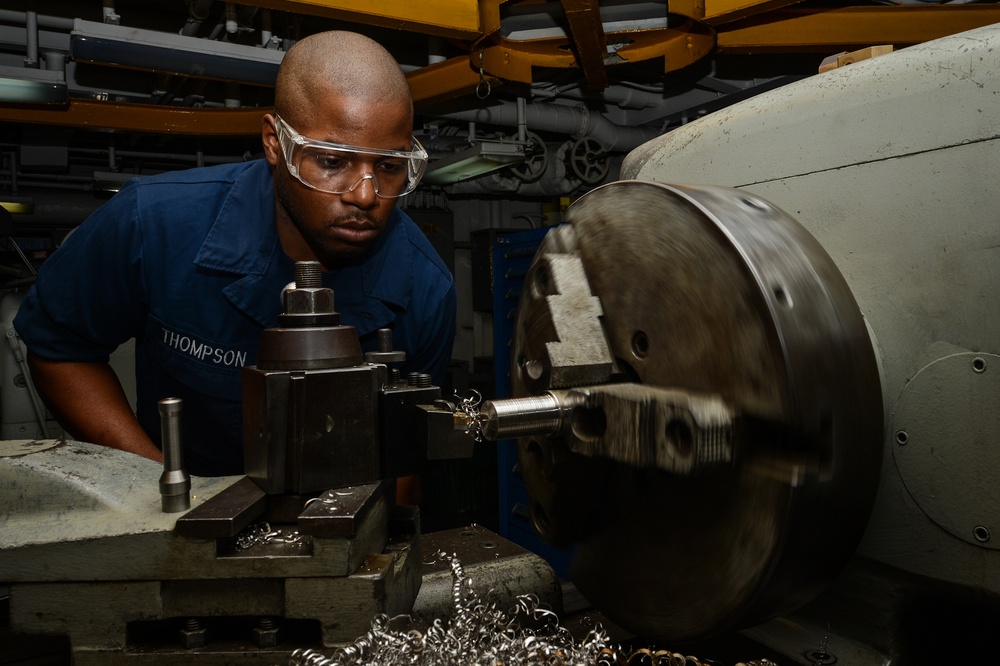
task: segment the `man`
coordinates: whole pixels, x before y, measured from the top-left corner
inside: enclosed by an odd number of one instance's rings
[[[241,370],[254,362],[262,329],[276,326],[282,288],[294,278],[294,261],[317,260],[324,266],[323,283],[333,288],[341,323],[355,326],[366,351],[376,349],[376,329],[392,327],[395,347],[408,353],[405,371],[429,372],[440,384],[450,356],[456,314],[453,277],[414,223],[395,206],[399,194],[413,190],[427,157],[412,137],[413,107],[404,76],[391,55],[370,39],[353,33],[331,32],[306,37],[289,50],[280,67],[275,90],[275,114],[263,116],[262,135],[266,160],[184,171],[134,180],[83,224],[46,263],[14,323],[28,349],[33,381],[51,410],[73,437],[161,460],[157,400],[171,396],[184,398],[183,439],[187,469],[198,476],[242,473]],[[129,338],[136,338],[137,409],[134,416],[108,361],[108,354]]]

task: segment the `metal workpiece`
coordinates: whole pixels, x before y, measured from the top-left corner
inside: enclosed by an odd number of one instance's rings
[[[188,510],[190,506],[190,491],[191,483],[189,475],[183,466],[183,449],[181,435],[182,400],[178,398],[167,398],[159,401],[158,406],[161,422],[161,441],[163,456],[163,471],[159,480],[162,511],[166,513],[175,513]]]
[[[586,396],[558,432],[520,437],[517,445],[534,524],[545,539],[577,544],[572,577],[584,596],[616,622],[639,635],[671,641],[691,640],[756,622],[805,603],[842,568],[859,541],[872,506],[880,472],[883,407],[875,352],[859,308],[833,261],[814,238],[783,211],[753,194],[720,188],[693,188],[634,181],[609,184],[584,195],[567,212],[568,225],[547,236],[526,279],[513,338],[511,374],[513,398],[541,400],[540,415],[557,415],[546,393],[566,389]],[[576,322],[592,332],[584,342],[573,335]],[[602,378],[567,368],[601,368]]]
[[[479,413],[478,424],[482,437],[490,442],[531,435],[554,435],[567,428],[573,408],[581,405],[584,401],[583,395],[569,391],[548,391],[539,395],[484,401]]]

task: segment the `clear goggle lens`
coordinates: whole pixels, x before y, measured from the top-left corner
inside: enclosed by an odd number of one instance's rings
[[[412,149],[408,151],[383,150],[358,147],[310,139],[299,134],[279,117],[274,116],[279,141],[289,173],[309,188],[332,194],[342,194],[353,190],[366,180],[370,180],[378,197],[385,198],[395,198],[412,192],[418,184],[426,167],[428,155],[416,139],[412,137]]]

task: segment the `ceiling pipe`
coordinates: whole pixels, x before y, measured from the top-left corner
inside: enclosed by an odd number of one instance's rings
[[[73,19],[45,15],[41,15],[36,13],[35,18],[38,27],[68,31],[73,29]],[[20,25],[25,25],[27,21],[26,12],[7,10],[0,10],[0,22],[10,23]]]
[[[179,34],[186,36],[195,36],[203,23],[209,16],[209,12],[214,0],[188,0],[188,10],[189,16],[184,26],[181,30]]]
[[[24,63],[26,67],[34,68],[38,66],[38,16],[36,11],[29,11],[25,13],[26,37],[26,50],[27,54]]]
[[[116,13],[115,8],[114,0],[103,0],[103,9],[102,7],[103,22],[108,24],[119,25],[121,17]]]
[[[618,126],[597,112],[582,107],[553,104],[531,104],[525,111],[525,120],[529,129],[567,134],[576,138],[595,138],[608,152],[627,152],[658,136],[660,132],[656,128]],[[464,111],[441,114],[443,118],[516,128],[518,124],[517,103],[505,102],[498,105]]]

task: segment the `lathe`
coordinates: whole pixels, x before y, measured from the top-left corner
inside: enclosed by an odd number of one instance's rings
[[[1000,500],[998,311],[995,274],[1000,256],[1000,191],[992,180],[1000,170],[1000,28],[990,27],[899,51],[765,93],[666,134],[629,154],[620,181],[588,192],[546,238],[526,279],[512,350],[512,398],[487,402],[467,419],[471,433],[490,440],[516,437],[535,526],[545,539],[576,546],[572,580],[594,606],[634,634],[677,645],[740,632],[797,664],[919,664],[989,655],[1000,618]],[[267,617],[320,622],[325,645],[360,634],[375,612],[403,612],[416,597],[415,537],[391,542],[383,484],[389,452],[347,478],[313,478],[311,439],[286,440],[282,424],[303,424],[305,432],[334,438],[339,418],[312,408],[314,392],[347,381],[371,409],[366,432],[392,427],[385,414],[408,414],[394,437],[420,432],[421,446],[433,451],[437,436],[455,453],[452,409],[432,394],[390,380],[382,357],[366,362],[339,347],[315,355],[349,359],[301,374],[304,344],[279,342],[247,380],[249,478],[192,479],[193,510],[182,517],[159,513],[146,462],[116,457],[106,480],[79,494],[68,474],[30,494],[48,498],[44,507],[27,498],[29,485],[66,465],[110,455],[73,443],[7,443],[0,458],[4,518],[0,580],[12,581],[12,622],[27,631],[81,635],[95,648],[75,654],[79,663],[109,663],[108,655],[153,663],[156,646],[129,650],[112,643],[169,620],[175,631],[198,632],[182,618]],[[248,517],[205,498],[223,496],[295,519],[304,540],[270,538],[267,557],[248,556],[235,542]],[[70,625],[60,611],[65,598],[94,598],[100,612],[84,627]],[[319,497],[301,510],[301,496]],[[336,326],[315,317],[308,325]]]
[[[740,628],[796,663],[903,664],[990,657],[1000,616],[1000,562],[998,558],[1000,391],[996,265],[1000,246],[1000,191],[991,180],[1000,165],[1000,28],[993,26],[859,63],[748,100],[664,135],[629,154],[621,172],[628,180],[597,188],[573,204],[568,225],[549,232],[527,276],[515,331],[511,375],[515,398],[484,406],[480,425],[487,438],[517,436],[536,528],[551,541],[578,544],[572,577],[585,596],[632,632],[670,642],[703,638]]]

